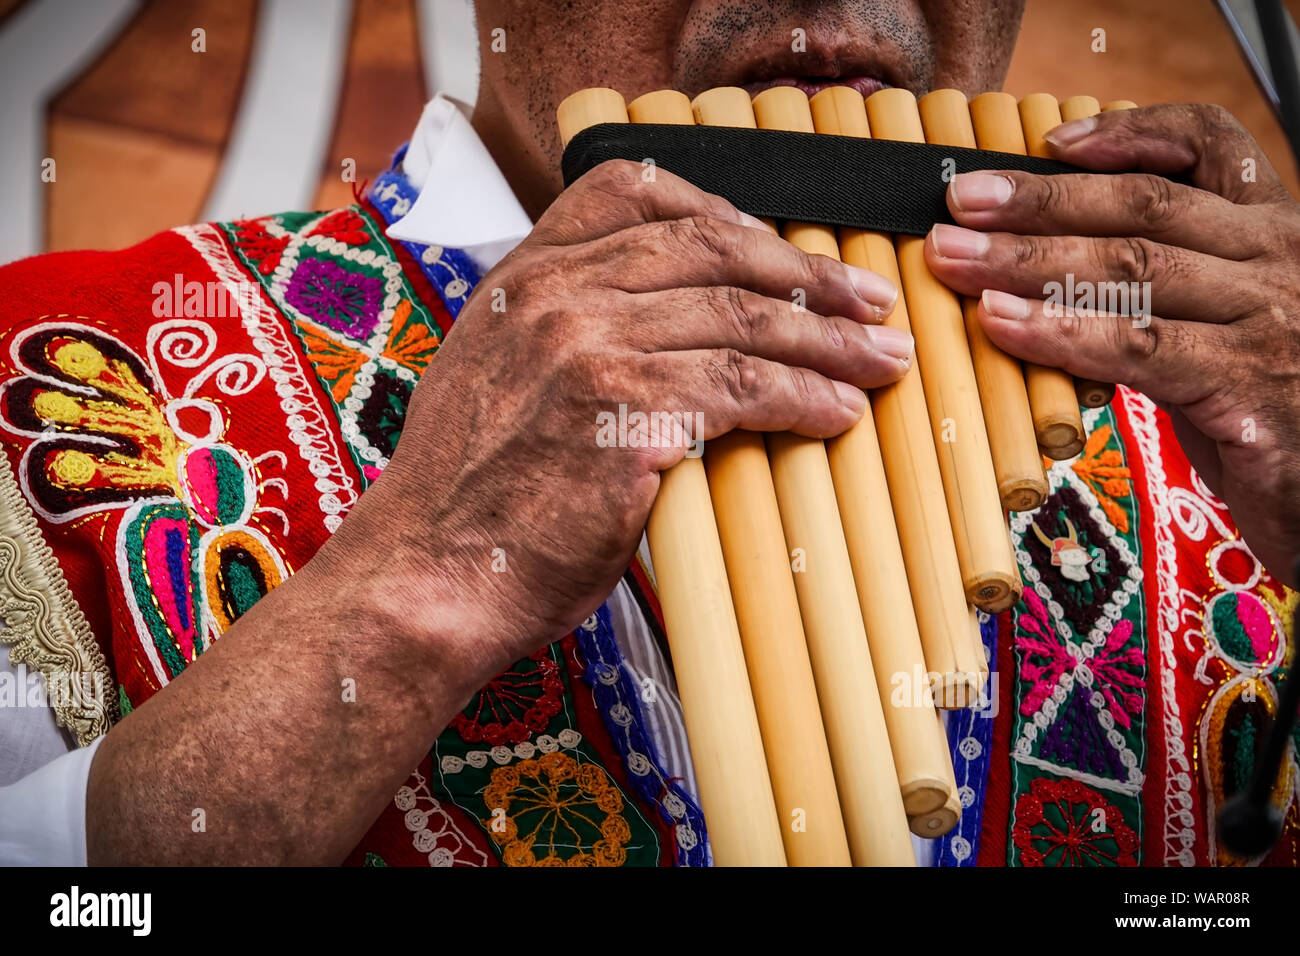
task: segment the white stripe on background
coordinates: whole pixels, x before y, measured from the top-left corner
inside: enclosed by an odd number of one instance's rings
[[[428,97],[440,92],[472,105],[477,97],[479,70],[479,56],[474,9],[471,0],[418,0],[417,18]]]
[[[203,220],[231,220],[295,209],[310,209],[334,127],[346,58],[352,10],[352,0],[262,0],[256,26],[248,76],[220,173],[203,211]]]
[[[54,184],[41,181],[42,161],[46,156],[47,142],[45,119],[48,100],[83,69],[121,30],[138,8],[138,0],[103,0],[89,4],[75,0],[30,0],[9,19],[0,33],[0,180],[5,186],[5,212],[0,218],[0,264],[44,250],[44,190],[57,188],[57,164]]]

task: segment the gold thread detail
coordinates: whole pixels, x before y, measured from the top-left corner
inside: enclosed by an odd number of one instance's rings
[[[0,622],[0,645],[10,645],[9,659],[12,665],[24,664],[39,671],[45,677],[47,694],[58,724],[70,732],[79,746],[86,746],[108,731],[117,717],[113,680],[102,652],[70,590],[62,572],[16,482],[7,456],[0,450]]]

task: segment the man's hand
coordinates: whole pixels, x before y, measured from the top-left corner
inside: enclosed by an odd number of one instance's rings
[[[484,279],[415,391],[398,448],[388,467],[313,560],[256,605],[182,674],[112,729],[94,758],[87,793],[87,852],[90,863],[340,863],[469,696],[504,667],[579,623],[612,590],[635,548],[658,486],[658,471],[682,458],[685,447],[600,447],[596,414],[619,410],[703,413],[703,439],[740,427],[830,436],[851,427],[866,408],[861,388],[894,380],[905,370],[911,337],[877,325],[897,294],[883,277],[799,252],[729,206],[662,171],[648,184],[635,164],[605,164],[560,198],[521,247]],[[794,311],[795,289],[805,289],[807,311]],[[201,808],[206,828],[191,825]]]
[[[1140,170],[1124,174],[1037,176],[1017,172],[975,173],[955,177],[948,194],[948,207],[961,227],[937,225],[926,241],[926,257],[937,278],[964,294],[982,297],[979,315],[990,338],[1007,351],[1035,363],[1060,367],[1080,377],[1127,384],[1146,393],[1169,412],[1181,444],[1200,477],[1227,505],[1250,547],[1276,577],[1293,586],[1292,565],[1300,546],[1300,210],[1251,136],[1223,109],[1209,106],[1167,105],[1101,115],[1064,124],[1048,135],[1058,159],[1098,171]],[[1048,315],[1044,305],[1050,283],[1066,283],[1069,274],[1075,283],[1148,283],[1150,316]],[[1197,189],[1162,177],[1182,173]]]
[[[912,337],[879,324],[892,307],[897,290],[879,275],[801,252],[725,202],[662,170],[648,183],[639,164],[616,161],[591,171],[556,200],[526,241],[481,281],[415,392],[398,450],[368,497],[392,503],[396,519],[408,527],[400,558],[435,580],[453,579],[480,611],[491,666],[500,667],[575,626],[610,592],[633,554],[658,487],[658,474],[684,457],[684,447],[602,447],[597,438],[599,414],[680,412],[690,426],[701,415],[704,440],[737,428],[792,431],[822,438],[840,433],[857,421],[866,406],[861,388],[886,384],[907,370]]]

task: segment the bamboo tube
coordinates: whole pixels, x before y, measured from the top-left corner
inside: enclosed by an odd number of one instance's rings
[[[987,431],[999,494],[1004,508],[1010,512],[1038,509],[1049,491],[1034,430],[1022,363],[993,345],[978,320],[978,300],[963,299],[963,316]],[[996,143],[998,132],[1014,130],[1015,139],[1020,140],[1020,125],[1015,100],[1007,94],[991,93],[975,98],[967,107],[965,96],[957,90],[941,90],[923,97],[919,104],[927,141],[940,144],[1002,150]]]
[[[873,414],[868,414],[850,430],[826,444],[842,525],[847,543],[905,811],[909,817],[941,808],[952,794],[945,788],[945,765],[951,758],[934,730],[934,709],[925,672],[925,662]],[[810,100],[816,132],[868,137],[869,133],[863,96],[848,87],[833,87],[819,93]],[[841,258],[851,265],[870,269],[868,242],[874,239],[893,254],[887,236],[842,228],[838,233]],[[844,175],[844,170],[829,169],[827,175]]]
[[[1106,405],[1113,399],[1115,392],[1115,384],[1096,380],[1075,378],[1076,395],[1079,405],[1089,408],[1094,408]],[[1063,122],[1095,115],[1103,110],[1095,96],[1078,95],[1063,100],[1060,105],[1061,117]],[[1106,105],[1106,110],[1133,108],[1127,105],[1130,101],[1116,101]]]
[[[961,818],[961,807],[950,757],[947,764],[948,776],[945,783],[948,788],[948,798],[943,806],[929,813],[919,814],[909,817],[909,825],[913,833],[922,838],[936,838],[952,830]],[[946,753],[948,753],[948,740],[942,716],[938,716],[937,733]]]
[[[915,365],[898,382],[869,392],[908,578],[908,586],[924,652],[927,676],[939,707],[966,707],[978,699],[980,687],[977,662],[969,636],[969,619],[962,581],[920,374]],[[908,332],[912,330],[893,244],[886,236],[866,232],[859,248],[867,256],[866,266],[888,278],[900,291],[898,302],[885,324]]]
[[[850,855],[776,498],[762,435],[738,430],[711,440],[705,450],[704,463],[765,751],[788,861],[795,866],[849,866]],[[627,105],[631,122],[693,124],[692,104],[678,91],[666,90],[645,94]],[[753,126],[749,96],[739,89],[740,95]]]
[[[1086,95],[1076,95],[1062,100],[1059,105],[1062,121],[1067,122],[1074,119],[1095,115],[1101,111],[1101,106],[1098,100],[1094,97]]]
[[[761,737],[702,460],[686,459],[661,474],[660,490],[649,517],[647,532],[695,770],[715,863],[722,865],[784,865],[786,858]],[[584,127],[601,122],[628,122],[621,94],[602,89],[577,92],[560,104],[557,115],[565,143]]]
[[[1137,103],[1130,100],[1122,99],[1108,102],[1101,107],[1101,112],[1106,112],[1120,110],[1127,110],[1137,108]]]
[[[995,612],[1009,608],[1019,597],[1020,581],[1002,508],[959,299],[932,275],[924,259],[924,238],[900,235],[896,241],[899,268],[915,332],[918,361],[966,597],[984,610]],[[924,142],[924,135],[913,96],[904,89],[883,89],[866,100],[872,131],[881,138]]]
[[[1086,439],[1072,377],[1062,370],[1026,363],[1025,376],[1037,436],[1043,455],[1056,460],[1072,458],[1082,450]],[[1026,147],[1030,156],[1050,157],[1043,134],[1061,123],[1061,114],[1055,98],[1048,94],[1039,93],[1026,96],[1018,103]]]
[[[863,621],[825,447],[821,441],[788,434],[769,434],[768,448],[787,544],[804,550],[808,569],[794,575],[854,864],[914,865],[915,860]],[[766,89],[752,101],[759,127],[813,132],[807,96],[793,87]],[[839,257],[833,229],[791,222],[782,232],[786,239],[806,251]]]

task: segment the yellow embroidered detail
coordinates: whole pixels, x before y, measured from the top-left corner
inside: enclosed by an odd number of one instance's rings
[[[622,815],[623,797],[601,766],[594,763],[580,763],[559,751],[495,769],[482,797],[494,816],[483,822],[490,835],[502,848],[503,862],[509,866],[621,866],[626,860],[625,846],[631,835],[630,826]]]

